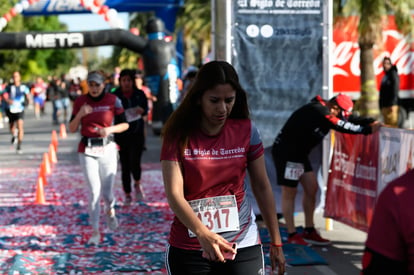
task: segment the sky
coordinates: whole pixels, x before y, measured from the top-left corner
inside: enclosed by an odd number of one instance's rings
[[[96,14],[81,14],[59,15],[58,17],[60,22],[67,24],[68,28],[68,31],[93,31],[97,30],[112,29],[108,22],[104,20],[103,16]],[[113,46],[102,46],[98,48],[98,55],[104,57],[108,57],[111,55]],[[124,29],[127,29],[129,24],[128,13],[118,13],[118,17],[124,22]]]

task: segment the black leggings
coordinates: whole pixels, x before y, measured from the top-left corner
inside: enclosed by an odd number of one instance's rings
[[[202,251],[192,250],[185,250],[170,246],[168,246],[166,256],[166,265],[168,274],[173,275],[193,275],[191,274],[205,275],[209,274],[214,275],[226,275],[249,274],[265,274],[263,253],[261,245],[256,245],[254,246],[238,249],[235,260],[222,263],[210,261],[202,257]]]
[[[141,179],[141,159],[143,151],[144,143],[144,135],[135,135],[127,140],[124,140],[119,144],[120,146],[119,154],[122,174],[122,184],[124,192],[127,194],[131,193],[132,190],[131,185],[131,173],[134,180],[137,181]]]

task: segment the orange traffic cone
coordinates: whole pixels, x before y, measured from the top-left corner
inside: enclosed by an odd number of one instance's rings
[[[53,144],[55,151],[57,151],[58,143],[58,139],[56,130],[52,130],[51,143]]]
[[[51,143],[49,146],[49,155],[50,163],[54,164],[57,163],[57,158],[55,148],[53,144]]]
[[[66,128],[65,124],[63,123],[61,123],[60,126],[60,133],[59,133],[61,138],[65,138],[67,137]]]
[[[43,180],[41,176],[39,176],[37,180],[36,192],[35,203],[38,204],[44,204],[46,203],[45,199],[44,192]]]
[[[45,165],[43,162],[40,164],[39,173],[38,177],[41,177],[43,182],[43,185],[47,185],[46,169]]]
[[[44,153],[43,155],[43,159],[42,163],[44,166],[44,170],[46,175],[50,175],[51,173],[51,167],[49,157],[47,153]]]

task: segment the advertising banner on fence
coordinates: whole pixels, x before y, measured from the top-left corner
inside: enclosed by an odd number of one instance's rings
[[[377,191],[379,132],[368,136],[345,134],[335,132],[334,136],[335,140],[329,175],[326,195],[325,216],[342,222],[360,230],[367,231],[369,225],[371,220],[375,203]]]
[[[414,132],[409,130],[390,128],[383,127],[380,132],[379,153],[380,151],[379,176],[377,189],[379,194],[387,184],[394,179],[412,169],[414,161]]]

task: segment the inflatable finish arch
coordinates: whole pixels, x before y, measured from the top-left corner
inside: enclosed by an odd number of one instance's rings
[[[155,134],[159,134],[162,126],[173,110],[173,106],[178,98],[178,90],[176,84],[176,80],[179,74],[179,70],[177,64],[175,48],[173,42],[165,40],[165,26],[163,20],[156,18],[151,18],[147,24],[146,29],[148,35],[148,39],[133,34],[126,30],[120,29],[113,29],[97,31],[69,32],[44,32],[0,33],[0,49],[39,49],[92,47],[108,45],[115,45],[126,48],[143,56],[145,74],[148,85],[153,93],[159,99],[154,103],[153,114],[153,123],[152,127]],[[121,11],[126,11],[123,5],[124,4],[132,9],[127,11],[134,11],[142,5],[149,11],[152,6],[159,14],[171,12],[171,10],[175,10],[173,19],[172,30],[175,23],[175,14],[178,8],[183,5],[183,0],[170,0],[160,1],[156,0],[148,1],[144,1],[128,0],[124,1],[108,0],[105,4],[113,3]],[[61,0],[50,0],[36,2],[30,8],[25,10],[22,14],[33,15],[48,15],[66,13],[82,13],[81,1],[72,10],[65,6],[64,12],[60,9],[53,9],[48,6],[59,7],[56,2],[68,2]],[[44,8],[39,9],[39,4],[44,5]],[[90,11],[83,9],[85,13]],[[160,8],[165,7],[164,11]]]

